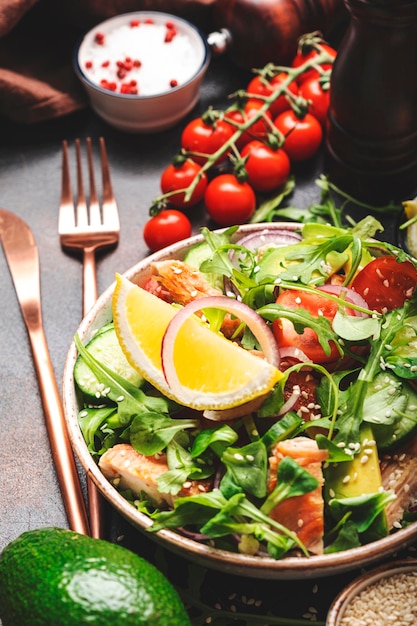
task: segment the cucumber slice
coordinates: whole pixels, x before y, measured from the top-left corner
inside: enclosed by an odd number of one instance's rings
[[[129,364],[120,347],[113,325],[109,324],[104,328],[100,329],[91,341],[86,346],[87,350],[100,362],[135,386],[139,387],[143,381],[143,377]],[[102,402],[105,398],[102,394],[102,385],[80,355],[76,361],[74,368],[74,378],[76,383],[83,394],[95,400],[100,399]]]
[[[189,249],[184,258],[184,262],[198,269],[199,269],[202,262],[210,258],[212,254],[212,250],[207,242],[203,242],[196,245]]]

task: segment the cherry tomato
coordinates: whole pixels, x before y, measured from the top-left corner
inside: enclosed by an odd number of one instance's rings
[[[187,124],[182,133],[181,138],[181,147],[188,152],[212,155],[226,143],[234,133],[236,129],[225,121],[217,119],[213,124],[206,123],[202,117],[198,117]],[[200,164],[204,164],[207,160],[207,157],[193,154],[193,160]],[[227,157],[227,152],[218,159],[218,163]]]
[[[292,346],[302,350],[307,357],[316,363],[326,363],[334,361],[339,357],[339,352],[335,344],[330,344],[330,354],[326,355],[319,341],[316,332],[307,326],[301,334],[298,333],[291,321],[284,318],[279,318],[272,323],[272,329],[275,336],[280,347]],[[323,296],[306,292],[294,290],[285,290],[277,298],[276,303],[281,305],[288,309],[297,309],[301,308],[306,310],[314,317],[324,316],[331,321],[334,317],[337,311],[338,307],[337,303]]]
[[[296,54],[291,64],[295,68],[299,67],[308,61],[315,60],[323,52],[327,52],[333,60],[337,57],[337,52],[333,47],[325,43],[320,44],[320,49],[315,48],[305,52],[299,50]],[[317,70],[313,68],[307,70],[300,75],[297,80],[300,85],[306,80],[312,77],[320,77],[321,73]],[[323,63],[321,66],[324,71],[332,69],[332,63]]]
[[[225,226],[230,226],[243,223],[250,219],[256,208],[256,196],[251,186],[246,182],[241,182],[232,174],[220,174],[209,182],[206,191],[204,200],[208,214],[218,225]]]
[[[260,109],[264,106],[264,102],[255,98],[253,98],[248,100],[242,109],[232,109],[226,112],[225,116],[225,120],[232,120],[238,124],[242,124],[248,121],[256,115]],[[261,118],[252,124],[247,131],[243,132],[236,143],[237,147],[240,149],[249,142],[254,139],[259,139],[266,140],[267,136],[270,131],[268,123],[262,116]],[[272,125],[272,117],[270,111],[265,111],[265,117],[270,120]],[[234,132],[236,131],[236,127],[231,126]]]
[[[255,191],[262,192],[268,192],[278,188],[286,182],[290,173],[291,166],[289,158],[283,149],[279,149],[275,150],[258,140],[254,140],[245,145],[241,152],[242,157],[248,157],[245,163],[245,169],[248,175],[248,181]]]
[[[312,157],[319,150],[323,137],[323,130],[319,121],[311,114],[307,113],[302,117],[298,117],[292,109],[291,109],[280,114],[274,121],[275,126],[285,137],[283,148],[292,162],[298,162],[306,160]]]
[[[319,78],[311,77],[301,84],[299,92],[302,97],[311,102],[309,106],[309,112],[313,114],[318,119],[323,126],[326,123],[330,100],[330,89],[324,89]]]
[[[355,277],[350,287],[363,297],[371,310],[375,310],[379,312],[385,312],[403,306],[406,299],[410,299],[417,284],[417,271],[413,264],[409,261],[398,262],[395,257],[389,256],[383,256],[374,259],[363,268]]]
[[[187,238],[191,236],[192,232],[192,227],[190,221],[186,215],[180,211],[175,209],[167,209],[150,218],[143,228],[143,237],[147,246],[151,251],[155,251]]]
[[[260,118],[258,121],[254,122],[242,136],[242,141],[245,143],[253,139],[266,139],[268,134],[270,131],[270,127],[268,123],[264,118]],[[264,106],[264,102],[263,102],[254,98],[248,100],[244,106],[243,111],[244,120],[250,120],[257,115],[260,109]],[[266,110],[265,117],[270,120],[272,125],[272,116],[270,112]]]
[[[191,159],[186,159],[178,165],[174,163],[169,165],[162,173],[160,183],[163,194],[188,188],[189,186],[200,173],[202,167]],[[185,193],[180,193],[169,196],[168,200],[172,205],[181,208],[194,206],[203,199],[207,183],[207,176],[203,171],[189,199],[185,201]]]
[[[286,73],[282,72],[274,76],[269,80],[259,75],[255,76],[249,83],[246,90],[251,96],[255,96],[259,95],[265,97],[269,96],[281,86],[288,76]],[[270,105],[269,110],[273,118],[283,111],[289,109],[291,105],[283,93]],[[297,96],[297,86],[294,80],[286,88],[296,96]]]

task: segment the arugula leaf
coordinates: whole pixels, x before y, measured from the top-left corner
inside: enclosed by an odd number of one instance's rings
[[[267,320],[272,322],[279,318],[284,318],[290,320],[294,326],[295,330],[298,334],[302,334],[306,327],[310,328],[316,332],[319,341],[326,355],[330,355],[331,351],[331,343],[335,344],[341,356],[344,353],[338,341],[339,338],[332,328],[330,321],[325,316],[316,317],[312,316],[308,311],[301,308],[295,309],[289,309],[279,304],[269,304],[257,310],[257,313]]]
[[[281,192],[276,196],[271,199],[265,200],[260,204],[250,220],[249,223],[272,222],[278,213],[277,209],[282,203],[286,196],[290,195],[295,188],[295,178],[292,174],[287,180]]]

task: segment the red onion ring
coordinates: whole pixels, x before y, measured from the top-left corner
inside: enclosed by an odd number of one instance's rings
[[[285,359],[285,358],[289,358],[294,359],[300,362],[307,363],[312,363],[311,359],[299,348],[294,346],[279,347],[281,361]]]
[[[205,308],[212,308],[226,311],[242,320],[248,327],[256,338],[267,361],[275,367],[279,368],[280,357],[278,347],[273,333],[262,317],[247,305],[226,296],[209,296],[193,300],[181,309],[177,313],[167,326],[162,342],[161,355],[163,372],[167,383],[176,395],[180,398],[182,387],[175,370],[173,356],[176,337],[180,328],[189,316]],[[241,415],[248,411],[246,409]]]
[[[321,286],[317,287],[318,290],[334,295],[338,297],[345,297],[345,301],[365,309],[369,310],[369,306],[363,297],[359,294],[353,290],[347,287],[339,285],[326,284]],[[359,311],[352,309],[355,316],[364,317],[369,317],[365,312]]]
[[[301,239],[301,235],[297,232],[289,228],[287,229],[283,228],[272,230],[266,228],[262,231],[248,234],[242,237],[235,242],[238,245],[246,248],[252,252],[268,247],[268,248],[277,247],[298,243]],[[229,257],[233,264],[239,254],[238,251],[230,250]]]

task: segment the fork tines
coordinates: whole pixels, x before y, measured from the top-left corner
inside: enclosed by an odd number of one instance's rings
[[[98,247],[117,243],[120,228],[118,212],[112,188],[106,148],[104,138],[99,138],[102,179],[102,208],[100,206],[95,179],[93,151],[91,138],[86,139],[86,146],[89,182],[89,201],[87,202],[84,186],[82,160],[81,139],[75,139],[77,191],[77,198],[75,203],[71,188],[68,143],[65,139],[62,144],[62,185],[59,224],[59,230],[62,245],[71,248],[82,248],[85,244],[81,239],[81,235],[92,237],[96,234]]]

